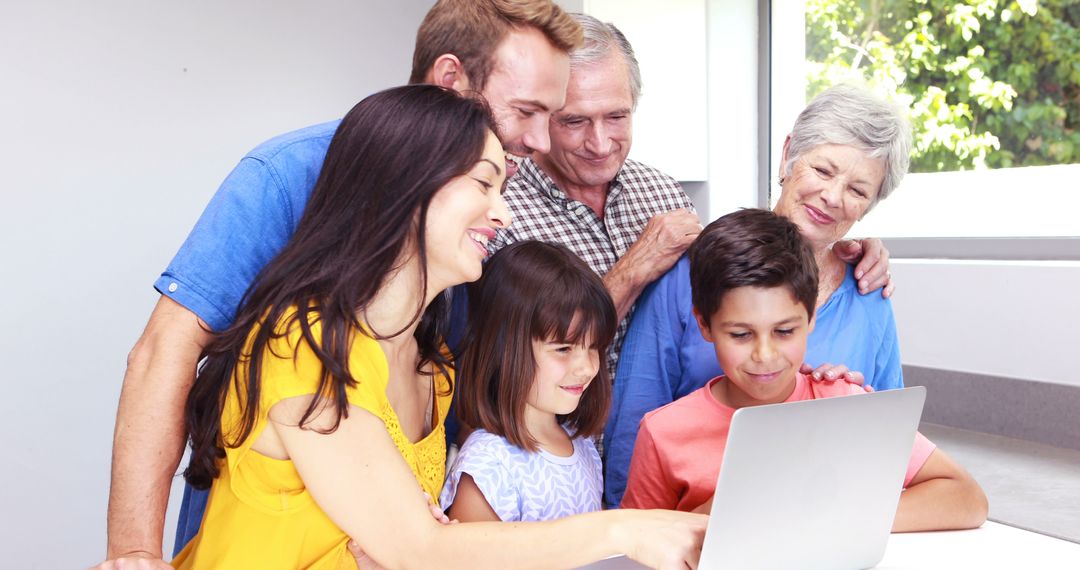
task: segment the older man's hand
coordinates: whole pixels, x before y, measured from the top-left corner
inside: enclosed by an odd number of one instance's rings
[[[651,218],[637,240],[612,267],[604,278],[604,282],[612,296],[620,319],[627,313],[644,287],[670,269],[703,229],[699,219],[695,213],[685,209],[679,209],[659,214]]]
[[[859,292],[864,295],[880,288],[882,297],[889,298],[895,290],[895,284],[892,280],[889,268],[889,252],[880,239],[868,238],[858,241],[848,240],[837,242],[833,247],[834,253],[844,262],[850,264],[857,263],[854,272],[858,285]]]
[[[651,218],[635,243],[627,252],[623,259],[630,258],[640,268],[643,285],[650,283],[671,268],[678,259],[701,232],[703,228],[697,215],[689,210],[681,209],[659,214]]]

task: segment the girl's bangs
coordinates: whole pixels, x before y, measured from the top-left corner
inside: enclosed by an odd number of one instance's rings
[[[617,324],[611,301],[605,289],[596,290],[592,283],[577,280],[554,284],[554,287],[561,287],[564,292],[560,295],[544,295],[538,300],[533,325],[532,336],[536,339],[571,344],[582,344],[589,340],[590,348],[605,349],[613,340]]]

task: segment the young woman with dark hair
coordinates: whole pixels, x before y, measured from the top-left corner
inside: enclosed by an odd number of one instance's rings
[[[186,415],[194,456],[186,477],[194,486],[212,486],[200,534],[173,561],[174,567],[333,568],[356,565],[347,547],[350,535],[373,560],[387,567],[568,567],[622,552],[656,566],[682,567],[684,560],[696,560],[704,520],[665,512],[597,513],[536,525],[441,524],[421,492],[437,497],[444,478],[445,449],[443,424],[453,390],[451,363],[442,341],[446,315],[443,289],[479,278],[487,240],[511,220],[501,197],[505,160],[485,105],[438,87],[417,85],[387,90],[365,99],[349,112],[335,134],[311,198],[290,242],[257,276],[233,324],[207,348],[205,363],[188,399]]]

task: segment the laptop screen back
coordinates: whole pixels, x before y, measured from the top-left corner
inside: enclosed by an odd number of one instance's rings
[[[776,568],[835,569],[872,567],[883,558],[925,398],[925,387],[912,388],[799,402],[743,408],[735,412],[730,429],[701,559],[701,568]]]

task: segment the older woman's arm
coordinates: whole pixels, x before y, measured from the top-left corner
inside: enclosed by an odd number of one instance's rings
[[[318,431],[331,426],[322,413],[306,430],[295,427],[310,401],[310,395],[281,401],[269,410],[273,426],[310,493],[330,518],[359,544],[360,548],[383,566],[393,568],[452,568],[501,567],[530,568],[575,567],[616,554],[625,554],[651,567],[672,569],[696,566],[707,517],[666,511],[602,511],[541,523],[466,523],[447,525],[437,523],[418,497],[418,484],[390,437],[381,419],[353,405],[336,430],[325,434]]]
[[[890,297],[896,288],[889,270],[889,252],[880,239],[872,238],[867,238],[858,241],[848,240],[837,242],[833,247],[834,253],[844,262],[850,264],[856,264],[854,275],[858,282],[859,292],[864,295],[881,288],[881,295],[886,298]]]

